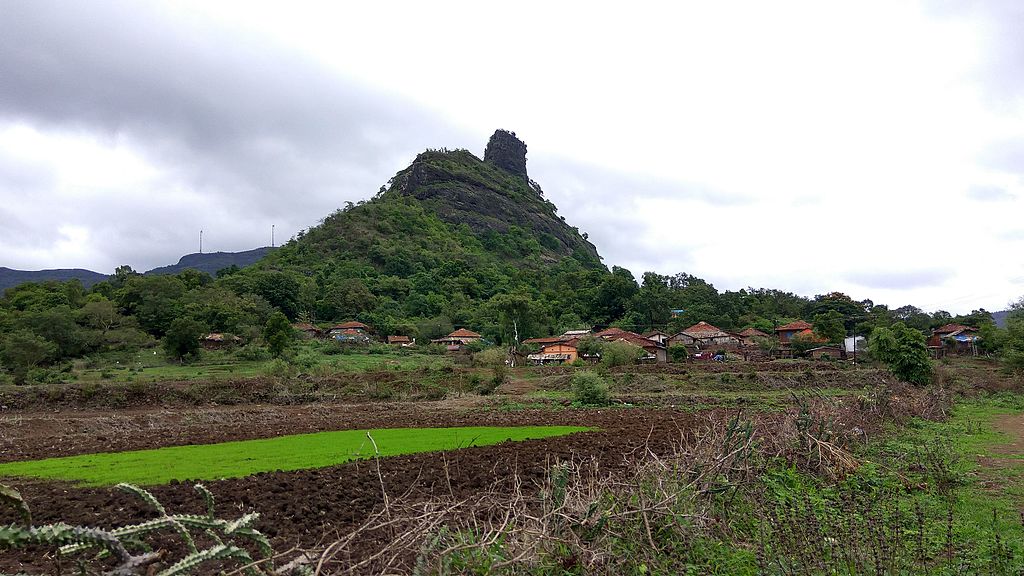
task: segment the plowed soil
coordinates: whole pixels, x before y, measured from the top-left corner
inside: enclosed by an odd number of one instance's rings
[[[437,404],[374,404],[366,405],[256,406],[176,410],[135,411],[113,414],[75,412],[70,414],[22,413],[4,420],[3,461],[265,437],[313,431],[388,427],[499,425],[596,425],[600,430],[571,436],[438,453],[383,458],[379,463],[384,489],[391,495],[420,500],[436,495],[471,496],[517,474],[527,486],[540,482],[555,461],[573,458],[597,458],[605,471],[623,470],[638,451],[668,452],[675,441],[692,431],[699,416],[673,409],[574,409],[503,412]],[[362,461],[322,469],[260,474],[244,478],[203,483],[216,495],[219,515],[232,518],[252,509],[262,514],[257,527],[269,535],[280,550],[297,544],[309,547],[361,524],[383,501],[381,480],[374,462]],[[5,481],[20,491],[32,508],[36,524],[59,521],[112,527],[152,517],[131,496],[111,488],[78,488],[64,483],[18,479]],[[151,490],[170,512],[204,513],[202,504],[188,482],[155,487]],[[17,569],[21,560],[40,568],[39,557],[0,555],[0,569]],[[0,525],[14,520],[11,511],[0,509]]]

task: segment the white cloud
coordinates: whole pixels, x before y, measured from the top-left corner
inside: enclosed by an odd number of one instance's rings
[[[588,232],[609,264],[668,273],[686,270],[727,289],[767,285],[811,295],[836,290],[894,305],[910,302],[962,311],[981,306],[994,309],[1024,291],[1003,263],[1015,258],[1024,198],[1024,113],[1009,83],[1019,52],[1011,4],[994,2],[961,11],[927,3],[868,2],[851,5],[805,1],[781,3],[519,3],[512,9],[470,2],[345,4],[232,2],[78,7],[96,17],[122,20],[124,31],[101,35],[76,15],[36,17],[29,2],[14,12],[7,63],[29,89],[0,92],[0,188],[5,214],[32,233],[0,235],[0,266],[45,267],[76,265],[109,269],[122,262],[159,265],[193,249],[195,230],[203,226],[229,250],[264,244],[257,232],[276,222],[287,237],[343,203],[368,196],[424,146],[481,149],[491,130],[512,129],[529,144],[530,171],[569,222]],[[88,231],[72,242],[89,248],[79,253],[66,241],[68,229]],[[146,227],[139,222],[144,214],[159,215]]]

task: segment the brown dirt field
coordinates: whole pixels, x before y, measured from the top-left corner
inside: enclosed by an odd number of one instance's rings
[[[1008,456],[1015,456],[1019,457],[1024,455],[1024,414],[1017,414],[1015,415],[1006,415],[998,417],[995,422],[997,429],[1009,435],[1011,439],[1008,443],[995,448],[994,452]]]
[[[648,449],[664,454],[702,418],[725,417],[721,414],[698,415],[671,409],[601,409],[527,410],[512,412],[454,409],[441,403],[397,404],[217,407],[185,410],[139,410],[116,413],[21,413],[15,418],[7,415],[3,459],[8,460],[264,437],[320,430],[413,426],[524,425],[587,425],[600,427],[600,431],[549,439],[503,444],[444,453],[419,454],[381,459],[380,468],[389,497],[405,494],[413,501],[438,495],[469,497],[519,474],[526,486],[540,482],[554,462],[575,458],[597,458],[608,473],[627,468],[632,455]],[[384,501],[374,462],[362,461],[321,469],[260,474],[244,478],[204,482],[217,498],[219,515],[232,518],[252,509],[262,514],[256,527],[268,534],[280,550],[298,543],[308,547],[361,524]],[[9,480],[32,507],[36,524],[59,521],[113,527],[152,517],[132,497],[111,488],[79,488],[57,481]],[[152,487],[152,491],[170,512],[203,513],[202,504],[188,482]],[[50,566],[29,554],[0,556],[0,569]],[[14,520],[11,511],[0,510],[0,525]]]

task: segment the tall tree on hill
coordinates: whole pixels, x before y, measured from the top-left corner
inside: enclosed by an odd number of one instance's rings
[[[634,296],[631,307],[643,321],[644,326],[649,329],[666,324],[670,318],[671,302],[671,294],[668,287],[668,278],[653,272],[645,272],[642,277],[642,286]]]
[[[638,290],[636,282],[631,272],[624,268],[613,266],[611,275],[606,275],[598,287],[594,304],[594,315],[599,321],[607,323],[623,317],[632,298]]]
[[[846,334],[846,330],[843,323],[843,318],[842,314],[835,310],[828,310],[827,312],[816,314],[813,318],[814,332],[831,343],[842,343]]]

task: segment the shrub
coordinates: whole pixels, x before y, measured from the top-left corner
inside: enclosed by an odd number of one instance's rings
[[[235,353],[236,357],[242,360],[255,361],[260,361],[270,359],[270,353],[266,348],[258,346],[254,343],[250,343],[238,349]]]
[[[268,363],[263,369],[264,374],[274,377],[283,378],[290,377],[295,375],[295,367],[282,359],[278,358]]]
[[[495,348],[490,348],[475,353],[472,357],[474,365],[485,367],[494,367],[500,365],[505,366],[506,354],[503,349]]]
[[[609,367],[631,365],[638,361],[646,355],[645,351],[638,346],[633,345],[626,342],[612,342],[604,344],[602,352],[602,363]]]
[[[924,335],[899,321],[890,328],[878,327],[871,334],[869,341],[869,349],[873,358],[885,364],[896,377],[909,383],[921,385],[931,383],[933,375],[933,367],[925,343]]]
[[[605,379],[593,371],[582,371],[574,374],[571,380],[571,383],[574,401],[582,405],[595,406],[605,406],[610,404],[610,397],[608,385]]]
[[[674,343],[668,347],[668,351],[669,357],[672,362],[685,362],[688,358],[689,352],[685,345],[678,343]]]
[[[465,349],[471,353],[475,353],[483,351],[487,348],[487,344],[481,340],[475,340],[466,345]]]

